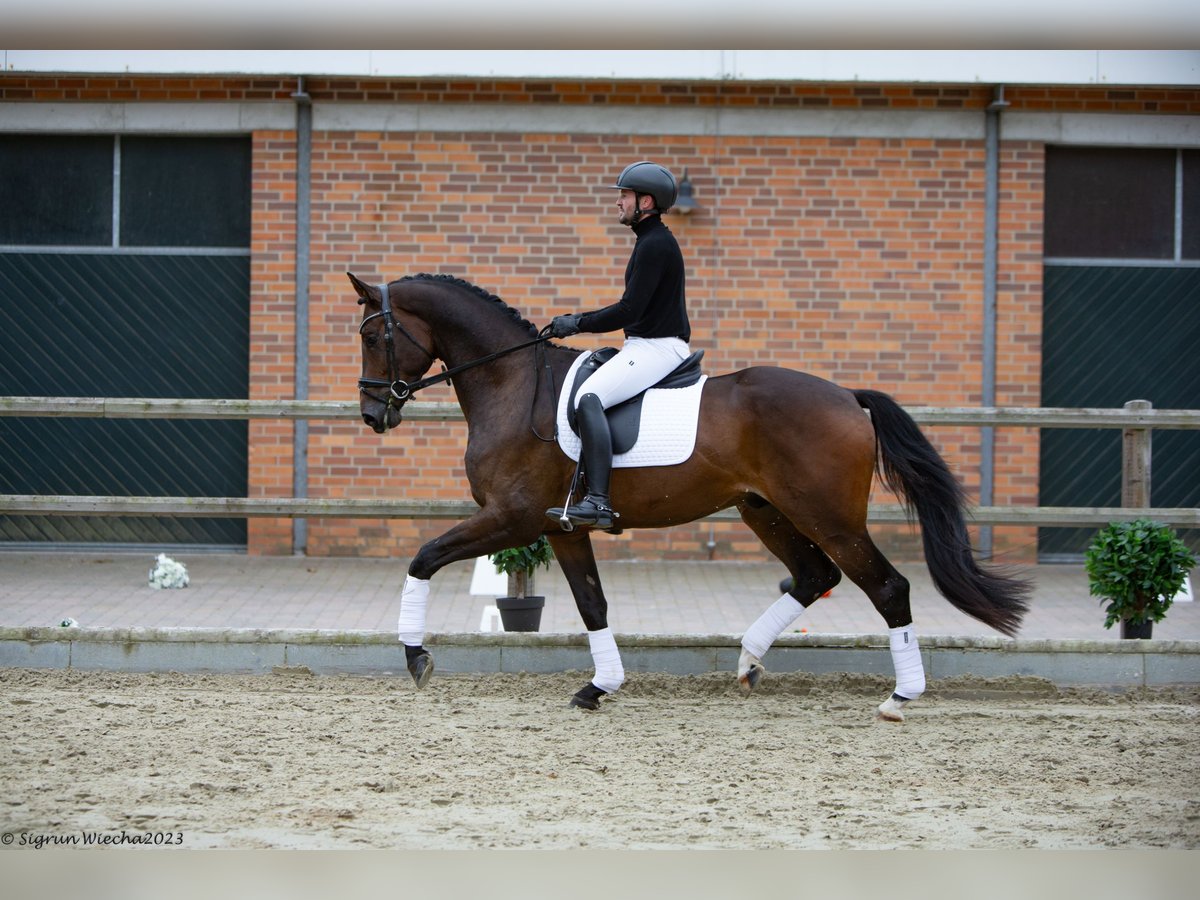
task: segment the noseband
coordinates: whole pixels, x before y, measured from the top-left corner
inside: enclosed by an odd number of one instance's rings
[[[388,380],[361,377],[358,382],[360,392],[381,403],[385,403],[388,410],[402,406],[416,391],[435,384],[448,381],[459,372],[485,364],[506,355],[546,341],[551,337],[548,326],[534,339],[424,378],[410,384],[398,378],[394,346],[393,329],[397,330],[424,354],[431,364],[437,358],[422,346],[402,324],[394,318],[391,310],[389,292],[390,283],[378,285],[381,297],[381,311],[366,316],[360,325],[360,336],[368,323],[382,316],[384,325]],[[371,393],[370,388],[387,388],[389,394],[385,397]]]

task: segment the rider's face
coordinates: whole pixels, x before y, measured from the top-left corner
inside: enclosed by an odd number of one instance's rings
[[[634,214],[636,210],[638,201],[637,195],[632,191],[625,189],[620,189],[616,203],[619,213],[619,222],[624,225],[630,225],[633,221]]]

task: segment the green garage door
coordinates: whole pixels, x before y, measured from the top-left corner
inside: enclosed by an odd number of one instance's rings
[[[1158,408],[1194,409],[1200,406],[1200,268],[1045,267],[1045,347],[1043,365],[1043,404],[1048,407],[1119,408],[1128,400],[1145,399]],[[1041,506],[1121,506],[1122,436],[1118,429],[1043,429],[1041,433]],[[1152,505],[1160,507],[1200,507],[1200,431],[1155,431],[1152,438]],[[1072,558],[1083,553],[1096,528],[1045,528],[1040,530],[1039,551],[1043,559]]]
[[[1049,407],[1118,408],[1129,400],[1144,399],[1159,408],[1200,409],[1200,153],[1193,151],[1049,147],[1047,151],[1042,405]],[[1044,506],[1121,506],[1122,436],[1117,429],[1042,429],[1039,503]],[[1151,504],[1158,507],[1200,507],[1200,431],[1155,431],[1152,439]],[[1088,546],[1096,528],[1040,528],[1039,557],[1046,561],[1079,559]],[[1181,535],[1192,547],[1200,546],[1200,532],[1182,530]]]
[[[0,395],[176,398],[245,398],[248,394],[250,144],[245,138],[137,138],[0,135],[0,281]],[[245,497],[247,485],[247,422],[229,421],[2,417],[0,421],[0,493]],[[0,540],[4,545],[55,544],[241,547],[246,544],[246,520],[145,517],[1,516]]]

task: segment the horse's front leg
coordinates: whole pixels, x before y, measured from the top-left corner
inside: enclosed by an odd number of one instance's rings
[[[604,596],[588,532],[584,530],[568,533],[551,533],[549,538],[559,564],[567,580],[588,633],[589,645],[594,664],[594,678],[572,697],[570,706],[590,710],[598,710],[600,698],[615,692],[624,681],[624,670],[614,636],[607,620],[608,604]]]
[[[484,508],[473,516],[421,547],[411,563],[401,593],[401,605],[398,623],[398,637],[405,647],[406,665],[418,688],[424,688],[434,669],[432,656],[423,646],[426,628],[426,612],[430,590],[430,579],[444,566],[457,561],[474,558],[511,547],[529,544],[536,539],[542,528],[541,517],[521,517],[505,511]]]

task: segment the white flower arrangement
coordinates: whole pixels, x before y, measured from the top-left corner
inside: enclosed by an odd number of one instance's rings
[[[160,553],[157,557],[155,566],[149,571],[149,586],[154,589],[175,588],[185,588],[189,583],[189,576],[184,565]]]

